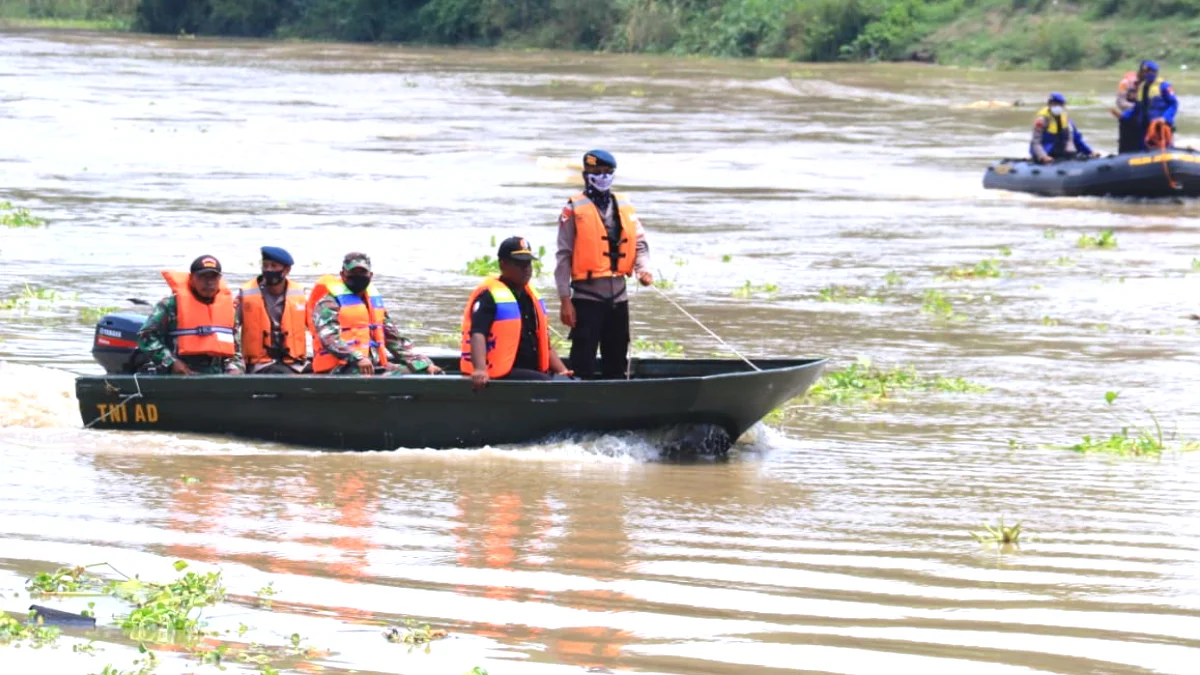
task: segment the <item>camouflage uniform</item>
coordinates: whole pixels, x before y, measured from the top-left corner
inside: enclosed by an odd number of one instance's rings
[[[327,294],[314,305],[312,321],[320,346],[314,345],[314,352],[322,348],[346,363],[334,369],[330,374],[358,374],[357,363],[361,357],[341,338],[341,327],[338,321],[339,307],[336,297]],[[383,324],[384,344],[388,354],[389,368],[392,374],[423,373],[433,364],[427,357],[415,352],[411,341],[402,335],[384,308]],[[353,253],[346,255],[342,269],[348,270],[360,265],[370,269],[370,258],[364,254]],[[380,359],[377,347],[370,347],[370,356],[373,364],[379,369]]]
[[[198,374],[243,374],[244,366],[240,338],[236,330],[234,335],[235,347],[235,356],[225,358],[201,356],[192,356],[178,357],[174,355],[174,340],[169,334],[177,328],[177,303],[175,295],[171,295],[158,302],[138,333],[138,341],[139,349],[148,356],[152,363],[163,371],[168,371],[177,358]]]

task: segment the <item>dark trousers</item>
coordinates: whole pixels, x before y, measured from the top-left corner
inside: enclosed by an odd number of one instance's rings
[[[570,332],[571,346],[569,359],[571,368],[577,377],[583,379],[596,379],[596,353],[599,346],[601,358],[600,379],[625,379],[630,338],[628,302],[610,303],[601,301],[575,300],[576,326]]]
[[[509,373],[499,379],[513,381],[550,381],[554,377],[549,373],[544,373],[536,370],[520,368],[513,368]]]
[[[1145,133],[1135,116],[1119,120],[1118,131],[1119,131],[1118,146],[1118,154],[1137,152],[1141,150]]]

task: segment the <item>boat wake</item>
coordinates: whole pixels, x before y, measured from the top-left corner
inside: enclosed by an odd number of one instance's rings
[[[52,368],[16,364],[6,361],[0,361],[0,427],[29,428],[68,428],[80,426],[79,408],[75,393],[75,374]]]

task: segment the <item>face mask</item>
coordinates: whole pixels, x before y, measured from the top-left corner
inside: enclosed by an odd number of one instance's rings
[[[609,191],[613,183],[614,178],[614,174],[587,174],[586,177],[589,186],[600,192],[605,192]]]
[[[350,291],[354,293],[360,293],[366,290],[370,283],[371,279],[367,276],[348,276],[345,280],[345,284]]]
[[[1061,116],[1065,109],[1061,106],[1053,106],[1049,108],[1050,113],[1055,116]]]
[[[269,286],[273,286],[283,281],[283,271],[263,271],[262,274],[263,283]]]

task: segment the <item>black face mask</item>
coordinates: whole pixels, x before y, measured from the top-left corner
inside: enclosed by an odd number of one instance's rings
[[[372,280],[367,276],[356,276],[346,276],[345,283],[349,290],[354,293],[360,293],[366,290]]]
[[[262,277],[263,283],[269,286],[273,286],[283,281],[284,277],[282,271],[262,271]]]

